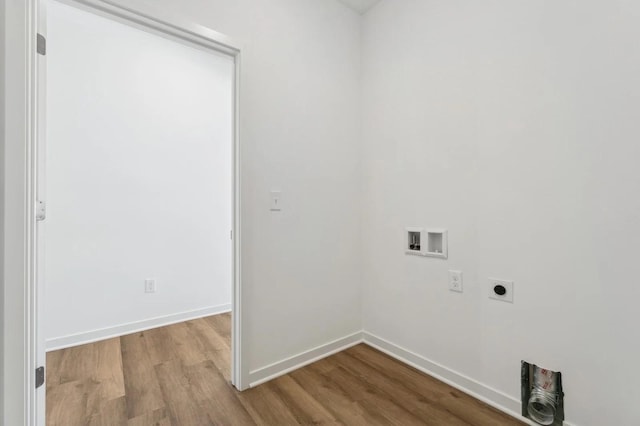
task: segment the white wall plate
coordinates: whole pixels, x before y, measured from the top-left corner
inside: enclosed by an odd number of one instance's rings
[[[489,278],[488,286],[489,298],[506,302],[513,303],[514,301],[514,283],[513,281]]]
[[[449,289],[450,291],[462,293],[463,291],[463,272],[456,270],[449,270]]]

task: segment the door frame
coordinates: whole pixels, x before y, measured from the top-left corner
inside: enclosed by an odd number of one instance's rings
[[[37,39],[38,32],[46,37],[45,0],[24,0],[7,9],[7,22],[18,16],[7,28],[7,37],[14,45],[7,49],[7,83],[6,105],[14,107],[7,124],[5,147],[5,164],[9,165],[5,173],[5,233],[4,237],[5,269],[4,274],[5,306],[15,307],[4,311],[5,333],[13,325],[19,333],[8,333],[4,337],[4,389],[0,389],[0,394],[4,394],[4,413],[0,413],[6,424],[44,425],[45,413],[41,413],[43,405],[37,398],[44,398],[44,385],[36,392],[35,379],[39,350],[43,350],[44,340],[38,333],[39,315],[38,306],[42,304],[38,289],[37,230],[38,144],[43,116],[44,87],[38,58]],[[226,36],[196,23],[178,19],[150,6],[143,11],[138,11],[110,0],[62,0],[63,3],[93,11],[111,18],[187,41],[229,56],[234,59],[234,105],[232,177],[233,208],[231,238],[233,256],[232,325],[232,364],[231,381],[236,388],[243,390],[248,387],[248,363],[244,362],[242,347],[241,207],[240,85],[241,75],[241,49],[238,43]]]

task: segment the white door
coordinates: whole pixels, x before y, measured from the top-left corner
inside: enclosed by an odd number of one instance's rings
[[[45,285],[45,274],[44,267],[46,220],[46,89],[46,62],[46,13],[45,2],[40,2],[39,7],[37,46],[37,74],[38,78],[36,92],[37,100],[36,163],[36,192],[35,196],[37,209],[36,220],[36,239],[35,280],[36,286],[35,305],[35,329],[36,333],[33,344],[35,348],[36,368],[36,381],[40,386],[36,388],[35,413],[35,423],[40,426],[45,426],[46,400],[46,383],[41,383],[38,375],[42,376],[46,371],[46,349],[44,328]]]

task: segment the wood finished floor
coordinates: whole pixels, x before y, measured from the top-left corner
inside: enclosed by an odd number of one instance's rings
[[[522,423],[452,388],[365,345],[359,345],[240,394],[230,384],[230,314],[225,314],[182,323],[81,346],[47,353],[47,426],[104,425],[142,426],[259,425],[279,426],[292,425],[470,425],[489,426],[518,425]]]

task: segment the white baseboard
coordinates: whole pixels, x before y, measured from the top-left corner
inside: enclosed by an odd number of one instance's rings
[[[200,309],[148,319],[90,331],[49,339],[46,340],[46,351],[52,351],[85,344],[142,331],[203,317],[229,312],[231,311],[231,304],[222,305]]]
[[[323,345],[317,347],[264,367],[250,372],[249,377],[250,387],[254,387],[312,363],[363,342],[362,332],[358,332]]]
[[[525,418],[520,414],[521,406],[520,400],[506,394],[478,381],[408,350],[368,332],[364,331],[363,336],[364,343],[451,386],[529,425],[538,425],[530,420]],[[564,422],[564,426],[575,426],[570,423]]]

